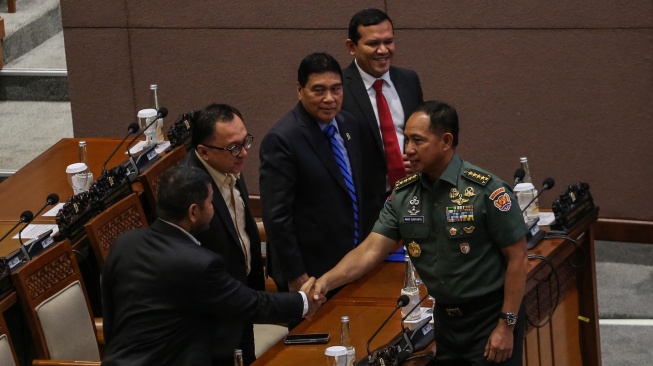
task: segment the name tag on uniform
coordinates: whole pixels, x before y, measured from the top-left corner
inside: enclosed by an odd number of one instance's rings
[[[424,223],[424,216],[409,216],[407,217],[403,217],[403,222],[406,223]]]

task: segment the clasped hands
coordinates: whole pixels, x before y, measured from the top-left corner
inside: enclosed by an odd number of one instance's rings
[[[309,277],[305,274],[294,280],[289,282],[289,290],[293,291],[297,290],[297,285],[301,284],[299,290],[305,293],[307,297],[309,308],[304,318],[311,320],[318,308],[326,302],[326,289],[320,286],[316,286],[317,281],[315,277]]]

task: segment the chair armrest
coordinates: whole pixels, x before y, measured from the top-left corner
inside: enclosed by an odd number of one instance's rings
[[[32,366],[100,366],[102,362],[96,361],[85,361],[63,360],[33,360]]]
[[[94,318],[96,333],[96,338],[99,345],[104,345],[105,341],[103,331],[103,318]]]

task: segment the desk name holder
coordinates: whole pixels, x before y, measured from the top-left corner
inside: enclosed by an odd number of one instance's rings
[[[97,181],[93,183],[88,192],[84,192],[70,197],[56,216],[56,221],[59,231],[54,240],[60,241],[67,238],[74,242],[80,239],[85,234],[84,225],[94,217],[106,209],[133,192],[130,181],[128,177],[128,170],[123,166],[117,166],[105,172]]]
[[[176,147],[183,144],[188,152],[193,148],[192,143],[192,136],[193,124],[199,113],[199,111],[191,111],[182,115],[170,128],[167,135],[170,145],[167,150],[170,151]]]
[[[427,347],[434,339],[434,330],[430,323],[432,316],[427,317],[412,325],[399,333],[385,345],[380,347],[373,351],[371,355],[366,356],[355,363],[355,366],[398,366],[410,356],[413,352],[420,351]]]
[[[590,213],[597,209],[594,204],[592,196],[589,190],[589,183],[580,182],[573,185],[568,186],[566,190],[552,203],[552,208],[555,218],[555,223],[551,225],[551,232],[558,232],[567,234],[581,221]]]

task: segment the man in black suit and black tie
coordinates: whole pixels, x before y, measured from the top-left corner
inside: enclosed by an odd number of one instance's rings
[[[370,231],[377,218],[389,193],[397,180],[405,176],[411,169],[404,153],[403,127],[408,118],[423,100],[423,96],[418,75],[414,71],[391,66],[395,50],[395,41],[392,20],[380,9],[364,9],[353,16],[350,21],[346,46],[354,60],[343,72],[344,96],[342,109],[354,115],[363,125],[361,133],[361,148],[363,163],[363,199],[366,203],[362,217],[365,227]]]
[[[272,127],[262,141],[260,152],[260,188],[263,217],[267,239],[268,272],[280,290],[291,291],[299,289],[309,277],[321,275],[330,269],[364,237],[359,233],[370,231],[360,222],[360,211],[365,204],[361,199],[362,162],[360,158],[358,122],[348,113],[340,111],[343,95],[341,72],[339,64],[332,56],[325,53],[315,53],[303,58],[298,70],[297,93],[299,101],[296,106]]]
[[[162,173],[157,194],[157,208],[158,218],[151,227],[132,230],[118,237],[103,267],[102,288],[104,324],[106,347],[102,364],[107,366],[128,365],[136,366],[161,365],[232,366],[234,349],[239,348],[243,325],[253,323],[282,322],[289,318],[312,315],[319,305],[313,301],[311,294],[305,292],[269,293],[253,290],[231,276],[227,268],[230,260],[204,248],[196,238],[196,234],[208,228],[214,213],[212,201],[214,194],[210,177],[203,171],[189,166],[176,166]],[[216,340],[216,330],[226,332],[232,336]],[[308,280],[306,289],[315,282],[313,278]]]

